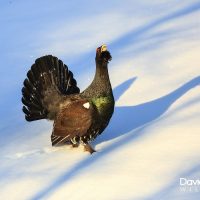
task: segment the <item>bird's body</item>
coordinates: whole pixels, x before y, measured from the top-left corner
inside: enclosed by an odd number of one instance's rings
[[[111,59],[110,53],[106,50],[104,45],[97,49],[96,60],[96,73],[94,79],[87,89],[80,93],[75,80],[71,71],[68,70],[67,66],[55,57],[51,56],[45,56],[36,60],[27,74],[28,79],[25,79],[22,91],[23,95],[22,101],[24,105],[23,110],[26,115],[25,117],[27,121],[32,121],[40,119],[49,119],[54,121],[53,131],[51,137],[52,145],[58,145],[69,142],[74,146],[78,146],[81,142],[85,147],[85,149],[91,153],[95,152],[88,143],[94,139],[100,134],[101,134],[108,124],[113,113],[114,109],[114,99],[110,82],[107,65],[109,60]]]

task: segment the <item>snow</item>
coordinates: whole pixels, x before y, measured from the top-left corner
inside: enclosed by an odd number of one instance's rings
[[[179,182],[180,178],[200,179],[200,89],[200,55],[200,1],[173,0],[163,1],[110,1],[105,3],[99,0],[83,2],[79,0],[71,2],[62,0],[58,1],[8,1],[4,0],[0,2],[1,8],[0,18],[1,28],[1,44],[0,51],[1,55],[0,104],[0,146],[0,198],[10,200],[37,199],[60,200],[64,199],[77,200],[81,199],[118,200],[195,200],[200,198],[200,186],[192,186],[192,191],[182,191]],[[115,113],[107,129],[92,143],[97,152],[91,155],[83,151],[83,147],[73,149],[69,146],[51,147],[50,138],[52,127],[52,122],[42,120],[29,123],[24,120],[24,116],[21,110],[21,87],[27,71],[37,57],[48,54],[52,54],[63,60],[73,72],[82,91],[91,81],[94,74],[94,59],[96,47],[104,43],[108,46],[113,58],[109,65],[110,76],[116,101]]]

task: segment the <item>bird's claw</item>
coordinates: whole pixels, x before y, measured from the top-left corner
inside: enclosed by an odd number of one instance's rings
[[[91,154],[95,152],[96,152],[89,144],[85,144],[84,146],[84,150],[89,152]]]

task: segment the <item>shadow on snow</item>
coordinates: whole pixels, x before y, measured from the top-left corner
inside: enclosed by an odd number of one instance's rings
[[[157,119],[163,114],[167,111],[167,110],[174,102],[188,91],[194,87],[200,84],[200,76],[198,76],[185,84],[171,93],[164,96],[155,100],[145,103],[134,106],[127,106],[117,107],[115,108],[115,112],[111,120],[110,125],[99,138],[96,139],[97,143],[100,143],[109,140],[113,139],[127,133],[128,132],[149,123]],[[120,86],[124,87],[124,84],[130,84],[130,81],[134,81],[136,79],[129,79],[131,80],[127,81]],[[114,90],[114,94],[115,92],[117,90]]]

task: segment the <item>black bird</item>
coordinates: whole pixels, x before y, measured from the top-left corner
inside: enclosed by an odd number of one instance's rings
[[[112,58],[105,44],[101,46],[97,48],[95,62],[96,60],[96,71],[95,76],[91,84],[84,91],[80,93],[80,90],[77,86],[76,80],[73,78],[73,74],[63,62],[57,58],[51,55],[44,56],[37,59],[28,72],[23,84],[22,93],[23,112],[25,113],[25,120],[30,121],[45,119],[54,120],[53,131],[52,130],[51,141],[53,146],[68,143],[72,144],[73,147],[77,147],[81,144],[83,144],[86,151],[92,153],[96,151],[88,143],[102,133],[107,126],[112,116],[114,109],[114,99],[111,85],[108,72],[108,63]]]

